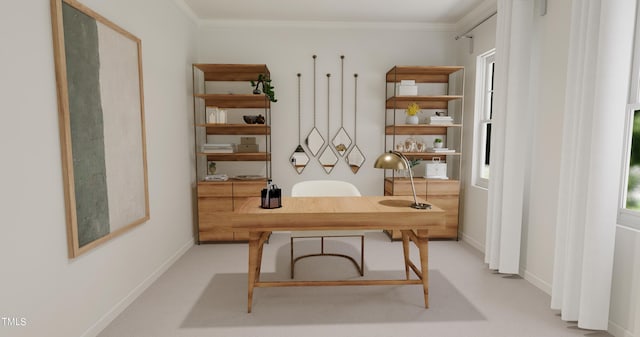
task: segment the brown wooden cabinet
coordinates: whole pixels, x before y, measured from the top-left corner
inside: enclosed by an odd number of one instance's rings
[[[430,238],[457,239],[459,221],[461,160],[462,148],[462,117],[464,78],[464,68],[459,66],[395,66],[386,73],[385,128],[385,150],[390,151],[397,150],[399,144],[405,144],[410,137],[423,145],[399,150],[410,160],[431,161],[436,158],[447,165],[447,179],[424,179],[424,166],[420,170],[414,170],[414,176],[416,195],[441,208],[446,211],[446,229],[439,231],[430,231]],[[384,195],[413,195],[410,180],[400,173],[385,169],[384,188]],[[405,124],[405,110],[412,103],[417,103],[421,110],[419,124]],[[417,87],[417,95],[400,95],[399,87],[405,80],[413,81]],[[443,112],[452,119],[446,122],[434,123],[431,117],[437,113]],[[447,152],[436,152],[433,143],[436,138],[441,138],[444,142]],[[393,240],[401,239],[399,231],[386,231]]]
[[[235,233],[230,230],[230,218],[234,209],[243,203],[249,197],[260,196],[260,192],[266,185],[266,181],[239,181],[233,180],[222,182],[199,182],[197,187],[199,228],[199,242],[226,241],[248,241],[248,233]]]
[[[267,181],[271,176],[271,102],[265,94],[253,94],[250,81],[256,81],[260,75],[269,79],[271,74],[265,64],[193,64],[195,152],[196,168],[197,219],[198,242],[215,242],[248,241],[248,234],[230,232],[229,225],[233,210],[249,197],[259,196]],[[213,153],[204,151],[203,144],[239,144],[242,136],[249,136],[257,139],[257,152],[222,151]],[[218,173],[225,173],[230,179],[226,181],[206,181],[208,164],[215,161],[218,165]],[[207,108],[225,109],[226,113],[224,122],[215,123],[207,119],[206,114]],[[259,115],[264,116],[264,124],[248,124],[243,121],[243,115]],[[246,180],[232,179],[238,175],[248,176],[256,175],[264,178],[256,180]],[[251,174],[237,172],[247,171],[247,167],[251,167]],[[223,164],[225,169],[219,169]]]
[[[433,238],[457,238],[458,220],[459,198],[460,184],[458,180],[442,180],[436,179],[414,178],[414,182],[417,196],[424,199],[446,211],[446,229],[439,231],[430,231],[429,236]],[[385,178],[384,194],[391,196],[413,196],[409,178],[397,178]],[[401,233],[398,231],[386,231],[394,241],[401,239]]]

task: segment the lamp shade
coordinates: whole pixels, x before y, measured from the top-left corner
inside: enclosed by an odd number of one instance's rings
[[[409,169],[409,168],[406,162],[401,156],[396,153],[389,151],[391,152],[386,152],[379,156],[374,163],[374,168],[386,169],[401,170],[405,170]]]

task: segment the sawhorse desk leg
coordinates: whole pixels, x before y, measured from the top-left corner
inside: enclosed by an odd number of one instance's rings
[[[264,242],[268,239],[270,232],[249,232],[249,256],[248,279],[248,313],[251,313],[252,307],[252,303],[253,291],[257,282],[259,281],[261,265],[262,254]]]
[[[404,259],[405,265],[406,279],[409,280],[409,268],[413,269],[422,282],[423,287],[425,308],[429,308],[428,293],[428,230],[418,230],[417,234],[410,230],[401,230],[402,236]],[[412,241],[418,247],[420,259],[420,267],[419,269],[411,262],[409,254],[409,242]]]

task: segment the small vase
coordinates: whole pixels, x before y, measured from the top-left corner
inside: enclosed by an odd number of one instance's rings
[[[207,174],[210,175],[215,175],[216,171],[216,163],[214,162],[209,162],[208,165]]]
[[[434,142],[434,148],[442,148],[443,146],[443,142]]]
[[[419,119],[417,115],[412,115],[414,116],[408,115],[407,114],[406,120],[406,124],[419,124]]]

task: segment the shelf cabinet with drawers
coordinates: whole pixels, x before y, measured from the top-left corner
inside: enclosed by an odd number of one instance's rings
[[[266,185],[266,181],[262,180],[254,181],[240,181],[232,179],[224,182],[199,182],[197,188],[198,210],[199,225],[198,228],[199,242],[211,242],[220,241],[224,242],[233,241],[248,241],[248,233],[232,232],[230,228],[231,217],[235,208],[245,202],[247,198],[251,197],[260,196],[260,192]]]
[[[446,226],[444,230],[430,231],[430,237],[444,239],[458,239],[459,213],[461,187],[460,180],[462,169],[462,147],[464,67],[458,66],[394,66],[386,74],[385,121],[385,151],[399,151],[410,160],[419,161],[425,165],[435,160],[446,165],[446,179],[427,178],[426,169],[414,169],[416,195],[441,208],[446,211]],[[404,177],[402,172],[385,169],[384,182],[384,195],[413,195],[409,178]],[[418,124],[407,124],[406,110],[413,102],[420,107]],[[402,87],[406,82],[415,87],[412,94],[403,94]],[[443,141],[446,150],[434,148],[436,137]],[[400,239],[400,233],[396,231],[386,231],[393,240]],[[450,119],[446,122],[433,122],[443,114]],[[407,149],[403,144],[421,143],[421,146],[412,146]]]
[[[234,209],[249,197],[259,197],[271,176],[271,101],[264,93],[254,94],[250,82],[258,80],[259,76],[270,79],[270,73],[266,64],[193,64],[195,154],[197,209],[197,242],[215,242],[248,241],[247,233],[235,233],[230,230],[230,218]],[[240,151],[240,144],[242,137],[253,138],[256,151],[248,152]],[[217,173],[224,173],[231,179],[224,181],[208,181],[215,178],[208,169],[213,162],[217,165]],[[207,109],[218,111],[219,108],[226,111],[224,121],[207,119]],[[264,116],[262,124],[247,124],[242,115],[260,115]],[[217,150],[204,149],[205,144],[224,145],[233,149]],[[238,180],[242,176],[258,177],[258,180]]]
[[[428,233],[431,238],[447,239],[452,238],[456,238],[458,226],[458,218],[459,198],[460,184],[458,180],[449,180],[414,178],[414,181],[417,197],[422,198],[446,211],[446,228],[443,230],[432,230]],[[393,195],[398,196],[413,196],[409,178],[400,178],[396,177],[395,179],[389,178],[385,178],[384,194],[389,196]],[[400,231],[395,230],[385,231],[394,240],[401,240],[401,235]]]

